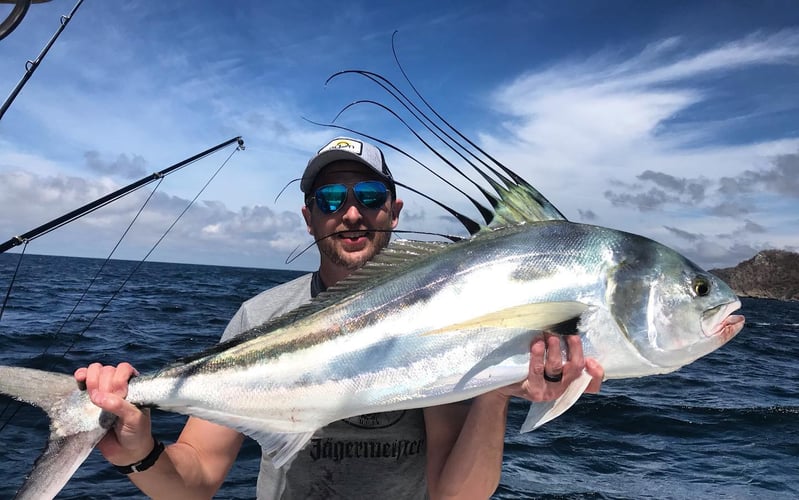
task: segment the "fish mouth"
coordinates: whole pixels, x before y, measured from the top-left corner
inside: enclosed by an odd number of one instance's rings
[[[708,310],[703,314],[701,323],[703,333],[708,337],[713,337],[720,338],[724,344],[734,337],[743,328],[746,318],[742,315],[733,315],[732,313],[741,308],[741,303],[739,299],[731,302],[723,304]]]

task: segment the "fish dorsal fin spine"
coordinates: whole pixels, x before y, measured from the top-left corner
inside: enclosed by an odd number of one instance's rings
[[[293,323],[299,318],[305,317],[340,301],[343,297],[375,287],[392,279],[406,266],[416,265],[418,259],[433,255],[449,247],[452,243],[408,240],[395,240],[362,267],[323,292],[306,304],[263,325],[262,329],[271,330]]]
[[[323,292],[306,304],[248,330],[233,338],[217,344],[194,355],[179,359],[161,370],[164,371],[190,363],[224,351],[236,345],[242,344],[262,335],[277,331],[330,306],[348,295],[364,291],[388,281],[405,266],[417,265],[418,259],[435,254],[457,243],[431,242],[408,240],[395,240],[365,265],[337,284]]]
[[[522,180],[514,183],[510,183],[506,188],[496,188],[500,197],[500,201],[495,207],[495,217],[487,228],[497,228],[522,223],[555,220],[566,220],[565,216],[535,188]]]
[[[439,242],[433,241],[429,242],[410,240],[395,240],[365,265],[319,296],[324,298],[331,297],[336,299],[340,293],[346,295],[352,292],[352,288],[359,288],[364,285],[369,286],[384,282],[394,276],[398,270],[406,266],[415,265],[418,259],[433,255],[452,245],[452,243]],[[391,270],[391,275],[386,271]]]

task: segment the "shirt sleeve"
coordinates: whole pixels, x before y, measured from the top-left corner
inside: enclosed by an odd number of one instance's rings
[[[229,322],[224,331],[220,340],[225,341],[235,337],[248,330],[307,303],[311,298],[311,274],[306,274],[295,279],[264,291],[243,303]]]

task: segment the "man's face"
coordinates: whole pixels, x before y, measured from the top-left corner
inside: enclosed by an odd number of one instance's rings
[[[352,271],[361,267],[387,245],[390,239],[390,231],[396,227],[402,204],[402,200],[392,200],[390,192],[386,202],[378,210],[365,207],[358,202],[350,189],[343,207],[331,214],[324,214],[313,202],[310,208],[305,206],[302,210],[309,232],[316,240],[322,259],[338,267],[342,267]],[[319,186],[340,183],[350,187],[359,182],[380,179],[365,166],[355,161],[336,161],[325,167],[316,178],[313,187],[314,192]]]

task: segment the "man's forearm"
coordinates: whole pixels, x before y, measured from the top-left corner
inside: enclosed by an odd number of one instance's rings
[[[473,498],[486,499],[497,489],[501,474],[508,403],[508,397],[495,391],[475,398],[472,403],[459,435],[440,473],[435,496],[442,498]]]
[[[211,498],[217,489],[204,483],[201,473],[201,468],[193,451],[185,444],[176,443],[168,446],[153,466],[145,471],[129,474],[129,479],[144,493],[154,499],[186,499]]]

